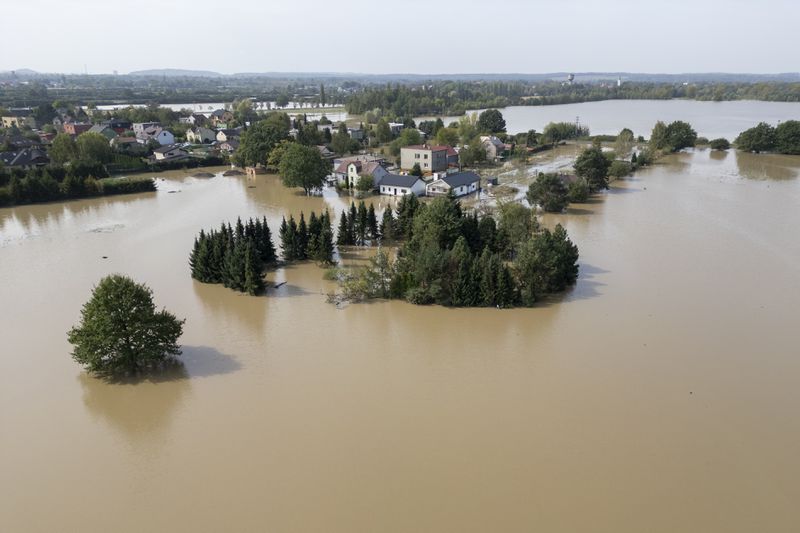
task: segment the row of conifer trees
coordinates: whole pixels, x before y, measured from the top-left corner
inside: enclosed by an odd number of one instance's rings
[[[239,217],[235,226],[223,223],[218,230],[203,231],[196,237],[189,261],[193,278],[205,283],[220,283],[229,288],[254,295],[263,291],[264,287],[262,273],[266,265],[276,261],[276,254],[269,227],[265,217],[261,219],[249,219],[245,225]]]
[[[326,210],[318,216],[312,210],[307,224],[302,211],[298,223],[291,214],[289,220],[283,219],[280,228],[279,233],[284,261],[313,259],[318,262],[328,264],[333,263],[334,241],[330,213]]]
[[[250,219],[244,224],[240,217],[234,226],[224,223],[216,230],[202,231],[195,239],[189,261],[192,278],[204,283],[220,283],[229,288],[254,295],[263,291],[265,287],[263,277],[264,269],[277,260],[276,251],[266,217]],[[284,261],[290,261],[310,259],[329,264],[333,262],[334,240],[330,216],[327,210],[319,215],[312,211],[307,224],[303,212],[297,223],[292,215],[288,221],[284,218],[280,228],[280,240]]]

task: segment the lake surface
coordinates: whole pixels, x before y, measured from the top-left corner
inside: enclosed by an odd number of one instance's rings
[[[456,310],[379,301],[337,309],[324,301],[331,287],[314,264],[295,265],[269,275],[270,282],[288,282],[265,297],[251,297],[191,280],[186,261],[196,232],[237,216],[267,215],[275,234],[284,214],[345,205],[331,193],[310,199],[282,187],[275,177],[197,179],[167,172],[156,193],[0,210],[0,531],[400,531],[791,532],[800,524],[800,416],[800,361],[797,338],[800,309],[800,158],[705,151],[674,155],[562,215],[547,215],[545,224],[564,223],[581,253],[580,279],[571,291],[536,308]],[[111,384],[89,377],[71,360],[65,333],[76,321],[94,283],[115,271],[151,285],[157,303],[187,320],[183,337],[185,370],[137,384]]]
[[[589,127],[591,134],[603,134],[616,135],[624,126],[632,129],[635,135],[648,138],[655,123],[660,120],[668,123],[677,120],[689,122],[700,135],[710,139],[724,137],[732,141],[739,133],[763,121],[774,125],[789,119],[800,120],[800,103],[794,102],[731,101],[719,102],[684,100],[608,100],[606,101],[547,106],[514,106],[501,109],[510,133],[517,133],[535,129],[540,133],[549,122],[576,122]],[[446,125],[460,117],[444,117]]]

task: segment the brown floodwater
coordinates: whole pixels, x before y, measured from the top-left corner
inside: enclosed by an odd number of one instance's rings
[[[239,215],[267,215],[275,232],[282,214],[345,205],[332,195],[308,198],[280,186],[276,177],[195,179],[179,173],[166,174],[156,193],[0,210],[0,531],[407,531],[786,532],[798,530],[800,489],[800,349],[797,342],[800,314],[800,158],[702,152],[673,155],[566,214],[545,217],[545,223],[563,222],[581,251],[580,280],[570,292],[529,310],[448,309],[382,301],[336,309],[323,296],[332,288],[314,264],[295,265],[269,275],[270,282],[287,282],[264,297],[251,297],[191,280],[186,259],[196,232]],[[151,285],[158,304],[185,318],[183,368],[137,383],[108,383],[88,376],[70,359],[66,334],[99,278],[117,271]]]

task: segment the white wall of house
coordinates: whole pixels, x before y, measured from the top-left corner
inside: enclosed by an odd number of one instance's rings
[[[392,196],[404,196],[412,193],[418,196],[425,195],[425,183],[421,180],[417,180],[412,187],[398,187],[386,185],[381,185],[379,190],[380,194]]]

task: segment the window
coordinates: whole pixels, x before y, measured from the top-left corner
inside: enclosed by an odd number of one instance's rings
[[[425,157],[423,158],[427,160],[428,159],[428,155],[427,153],[423,156]]]
[[[420,158],[420,154],[419,153],[415,153],[415,159],[419,159]]]

